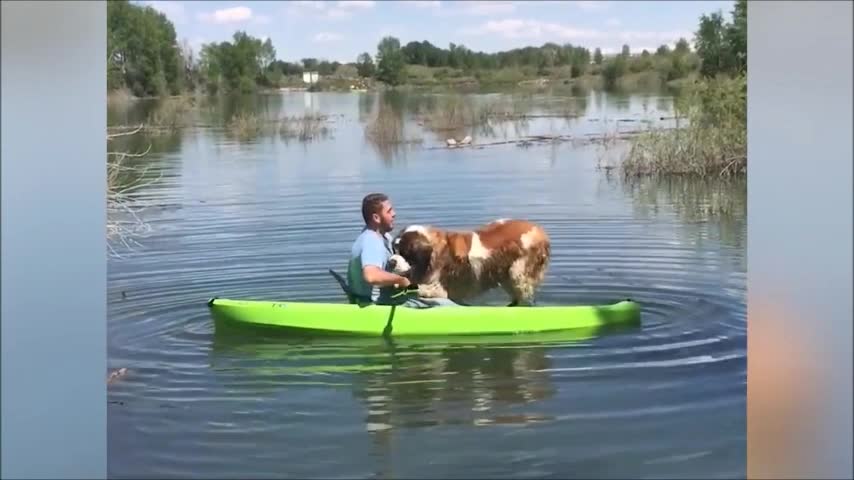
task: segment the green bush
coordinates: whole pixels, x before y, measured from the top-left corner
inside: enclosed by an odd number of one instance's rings
[[[746,173],[747,161],[746,95],[746,76],[730,78],[721,76],[711,79],[705,79],[686,87],[685,91],[677,100],[676,109],[681,119],[688,122],[687,126],[673,130],[655,129],[635,137],[628,152],[621,165],[624,175],[631,176],[669,174],[711,175],[730,176]]]

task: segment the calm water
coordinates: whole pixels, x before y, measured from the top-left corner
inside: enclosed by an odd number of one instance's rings
[[[586,478],[744,477],[745,473],[746,317],[745,278],[745,186],[678,181],[625,184],[596,167],[610,153],[595,145],[506,145],[450,150],[437,148],[445,138],[420,125],[415,113],[429,111],[448,99],[413,95],[392,101],[371,94],[289,93],[239,102],[200,103],[192,113],[196,127],[132,141],[129,147],[141,151],[152,141],[145,176],[160,179],[134,192],[147,207],[140,215],[151,230],[132,251],[120,247],[109,265],[109,368],[128,368],[127,376],[109,386],[109,475],[113,478],[136,477],[274,478],[535,477]],[[213,296],[271,299],[344,301],[327,268],[345,270],[347,253],[360,228],[359,201],[366,192],[389,192],[398,209],[398,227],[417,222],[464,229],[498,217],[524,217],[544,224],[553,239],[555,257],[538,299],[541,304],[596,303],[632,297],[643,304],[642,327],[592,338],[524,339],[516,343],[419,341],[389,345],[380,340],[292,340],[268,337],[215,335],[204,301]],[[670,115],[671,99],[654,96],[609,97],[592,93],[573,98],[523,97],[508,100],[542,113],[557,104],[578,118],[533,118],[469,131],[479,143],[550,133],[586,134],[638,128],[644,118],[654,122]],[[235,111],[271,117],[315,111],[332,115],[329,136],[308,142],[267,134],[241,139],[222,125]],[[407,148],[385,148],[365,137],[365,125],[383,110],[406,116],[405,137],[420,137],[423,143]],[[112,123],[132,123],[148,113],[145,106],[111,116]],[[498,293],[482,299],[483,304],[505,302]],[[482,96],[479,102],[506,101],[502,96]]]

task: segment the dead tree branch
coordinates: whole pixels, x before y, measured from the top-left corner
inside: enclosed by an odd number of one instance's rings
[[[116,247],[120,246],[128,250],[142,245],[135,239],[149,230],[149,226],[140,218],[139,214],[145,206],[131,195],[134,191],[152,184],[160,180],[160,175],[152,179],[147,178],[150,165],[140,168],[126,165],[125,160],[129,158],[140,158],[146,156],[152,148],[151,143],[144,152],[138,153],[123,152],[119,151],[107,153],[107,246],[112,257],[121,257]],[[118,137],[133,135],[143,130],[144,125],[140,125],[135,130],[106,135],[108,142]],[[130,181],[125,180],[130,176]]]

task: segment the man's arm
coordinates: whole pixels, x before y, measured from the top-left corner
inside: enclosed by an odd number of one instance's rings
[[[367,265],[363,267],[363,277],[367,283],[380,287],[387,287],[392,286],[398,288],[404,288],[409,286],[411,282],[407,278],[384,270],[375,265]]]
[[[403,287],[407,287],[411,284],[408,279],[399,275],[384,270],[387,253],[384,245],[381,239],[377,238],[366,242],[365,243],[361,253],[362,275],[366,282],[374,286],[381,287],[388,287],[393,286],[397,288]]]

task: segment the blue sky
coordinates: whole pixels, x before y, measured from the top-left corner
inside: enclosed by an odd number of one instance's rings
[[[446,49],[451,42],[479,51],[491,52],[547,42],[568,43],[594,48],[601,47],[605,53],[617,52],[625,42],[636,52],[645,48],[653,50],[662,44],[674,44],[681,35],[691,41],[701,14],[722,10],[728,20],[733,1],[433,1],[195,1],[159,1],[139,0],[134,3],[149,5],[165,13],[175,25],[179,40],[186,39],[196,53],[203,42],[228,40],[237,29],[243,30],[256,37],[271,38],[279,59],[293,61],[308,57],[344,62],[354,61],[359,53],[366,51],[374,56],[378,41],[385,35],[392,35],[400,39],[402,45],[414,40],[427,40]]]

